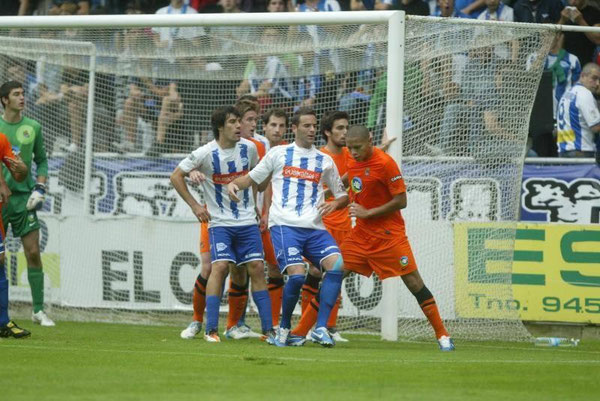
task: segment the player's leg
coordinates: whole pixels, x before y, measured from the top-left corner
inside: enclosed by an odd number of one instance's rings
[[[446,351],[450,351],[454,350],[454,344],[447,331],[442,320],[434,297],[426,286],[421,277],[417,269],[412,272],[401,276],[404,283],[409,290],[415,297],[424,314],[427,318],[433,328],[441,350]]]
[[[325,272],[320,291],[320,305],[317,317],[316,327],[311,336],[313,340],[324,346],[332,346],[335,344],[326,328],[330,313],[338,298],[340,291],[343,278],[343,272],[344,265],[341,253],[331,234],[325,230],[313,230],[310,237],[306,243],[304,251],[307,258],[312,263],[321,267]]]
[[[301,309],[303,313],[310,304],[312,300],[317,294],[319,290],[319,286],[322,276],[321,270],[311,264],[309,266],[305,281],[302,287],[301,296]]]
[[[232,249],[233,237],[231,228],[226,227],[209,227],[210,248],[212,265],[206,288],[206,320],[205,339],[209,342],[221,342],[218,333],[218,327],[220,300],[224,281],[229,272],[229,266],[236,262],[235,255]]]
[[[0,240],[0,337],[5,337],[24,338],[30,336],[30,332],[17,326],[16,324],[9,319],[8,309],[9,297],[9,286],[5,266],[4,241],[4,236],[2,230],[0,230],[1,239]]]
[[[282,304],[282,311],[280,325],[275,342],[276,346],[286,346],[291,324],[292,315],[299,298],[301,289],[305,276],[305,265],[302,256],[303,242],[306,235],[306,229],[302,229],[285,226],[273,226],[271,229],[271,236],[281,274],[287,271],[288,279],[283,289]]]
[[[211,269],[210,244],[208,232],[208,224],[202,222],[200,232],[200,247],[201,271],[195,280],[192,297],[193,313],[193,318],[191,323],[180,334],[181,338],[186,339],[190,339],[194,338],[196,334],[200,332],[203,321],[206,304],[206,288],[207,282]]]
[[[8,218],[12,228],[13,236],[22,238],[21,239],[27,263],[27,271],[29,284],[31,289],[33,309],[32,318],[33,322],[48,327],[55,326],[55,324],[47,315],[44,310],[44,276],[40,251],[39,240],[39,233],[40,225],[35,211],[28,211],[25,206],[28,198],[28,194],[23,195],[14,195],[9,199]]]
[[[251,338],[248,334],[239,329],[238,324],[247,305],[248,295],[248,274],[246,265],[231,265],[229,270],[230,278],[228,293],[228,303],[229,307],[225,335],[229,339],[242,339]]]
[[[263,335],[268,335],[273,333],[273,326],[271,310],[271,301],[270,299],[264,272],[264,264],[262,260],[257,260],[248,263],[247,265],[248,271],[252,286],[252,297],[257,307],[261,323],[261,327]]]
[[[348,340],[342,337],[340,333],[337,329],[337,321],[339,310],[341,303],[342,297],[340,292],[335,304],[331,311],[330,316],[327,323],[327,327],[333,339],[337,342],[348,342]],[[328,232],[330,233],[338,245],[341,246],[346,238],[351,234],[351,230],[338,230],[333,227],[327,227]]]
[[[417,269],[417,265],[409,243],[407,239],[392,243],[389,241],[372,239],[373,246],[379,249],[374,249],[369,258],[370,265],[381,280],[391,277],[400,276],[408,289],[415,297],[425,315],[428,319],[434,330],[441,350],[446,351],[454,350],[454,345],[444,325],[439,313],[434,297],[424,283]]]
[[[262,239],[268,278],[267,280],[269,295],[271,303],[272,319],[273,326],[279,326],[279,319],[281,310],[284,280],[283,276],[279,270],[273,247],[269,230],[267,229],[262,232]]]

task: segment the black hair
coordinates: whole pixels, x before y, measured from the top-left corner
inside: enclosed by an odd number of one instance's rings
[[[235,107],[231,106],[224,106],[226,107],[221,107],[214,110],[211,116],[211,124],[213,132],[214,138],[218,140],[219,138],[219,128],[223,128],[227,119],[227,115],[233,115],[240,119],[240,113]]]

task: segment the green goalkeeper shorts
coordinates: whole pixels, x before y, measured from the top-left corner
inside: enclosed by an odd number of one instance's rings
[[[5,232],[6,232],[10,223],[12,230],[13,237],[22,237],[31,232],[40,229],[40,224],[35,210],[33,211],[29,211],[25,208],[30,195],[30,193],[16,193],[11,195],[7,204],[2,209],[2,219]]]

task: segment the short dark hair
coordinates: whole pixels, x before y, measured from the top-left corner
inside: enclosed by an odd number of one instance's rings
[[[279,108],[273,108],[266,112],[262,117],[263,127],[267,125],[268,124],[271,117],[284,118],[285,118],[286,127],[289,123],[287,114],[283,109]]]
[[[3,107],[5,107],[4,98],[8,98],[10,94],[11,91],[15,89],[21,89],[24,87],[23,86],[20,82],[16,81],[8,81],[3,84],[0,88],[0,103],[1,101]]]
[[[211,122],[214,138],[218,140],[219,138],[219,128],[224,127],[228,115],[233,115],[240,119],[240,113],[235,107],[231,106],[224,106],[226,107],[221,107],[214,110],[211,116]]]
[[[315,119],[317,117],[316,113],[312,108],[306,107],[300,107],[294,114],[291,120],[291,124],[294,125],[298,126],[301,117],[305,115],[311,115],[315,116]]]
[[[366,139],[370,138],[370,133],[367,127],[366,127],[362,125],[355,125],[351,127],[350,127],[346,135],[346,138],[353,137],[359,138],[362,139]]]
[[[335,111],[326,112],[323,116],[321,120],[321,131],[323,139],[326,141],[329,139],[325,133],[327,131],[331,132],[335,121],[341,119],[345,119],[349,122],[350,118],[348,112],[342,111],[337,110]]]

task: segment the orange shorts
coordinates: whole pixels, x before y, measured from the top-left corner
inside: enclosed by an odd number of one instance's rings
[[[272,243],[269,229],[267,229],[261,233],[264,253],[264,258],[266,262],[272,266],[278,267],[277,258],[276,260],[274,249]]]
[[[208,223],[204,222],[202,224],[201,222],[200,239],[200,253],[210,252],[210,244],[208,228]]]
[[[349,270],[368,277],[370,277],[374,271],[381,280],[391,277],[402,276],[417,270],[417,266],[409,243],[407,238],[395,241],[372,236],[360,231],[353,230],[340,247],[344,262],[344,267]]]
[[[326,227],[327,231],[331,234],[335,241],[338,246],[341,246],[345,239],[350,236],[351,232],[351,230],[338,230],[334,228],[327,226]]]

